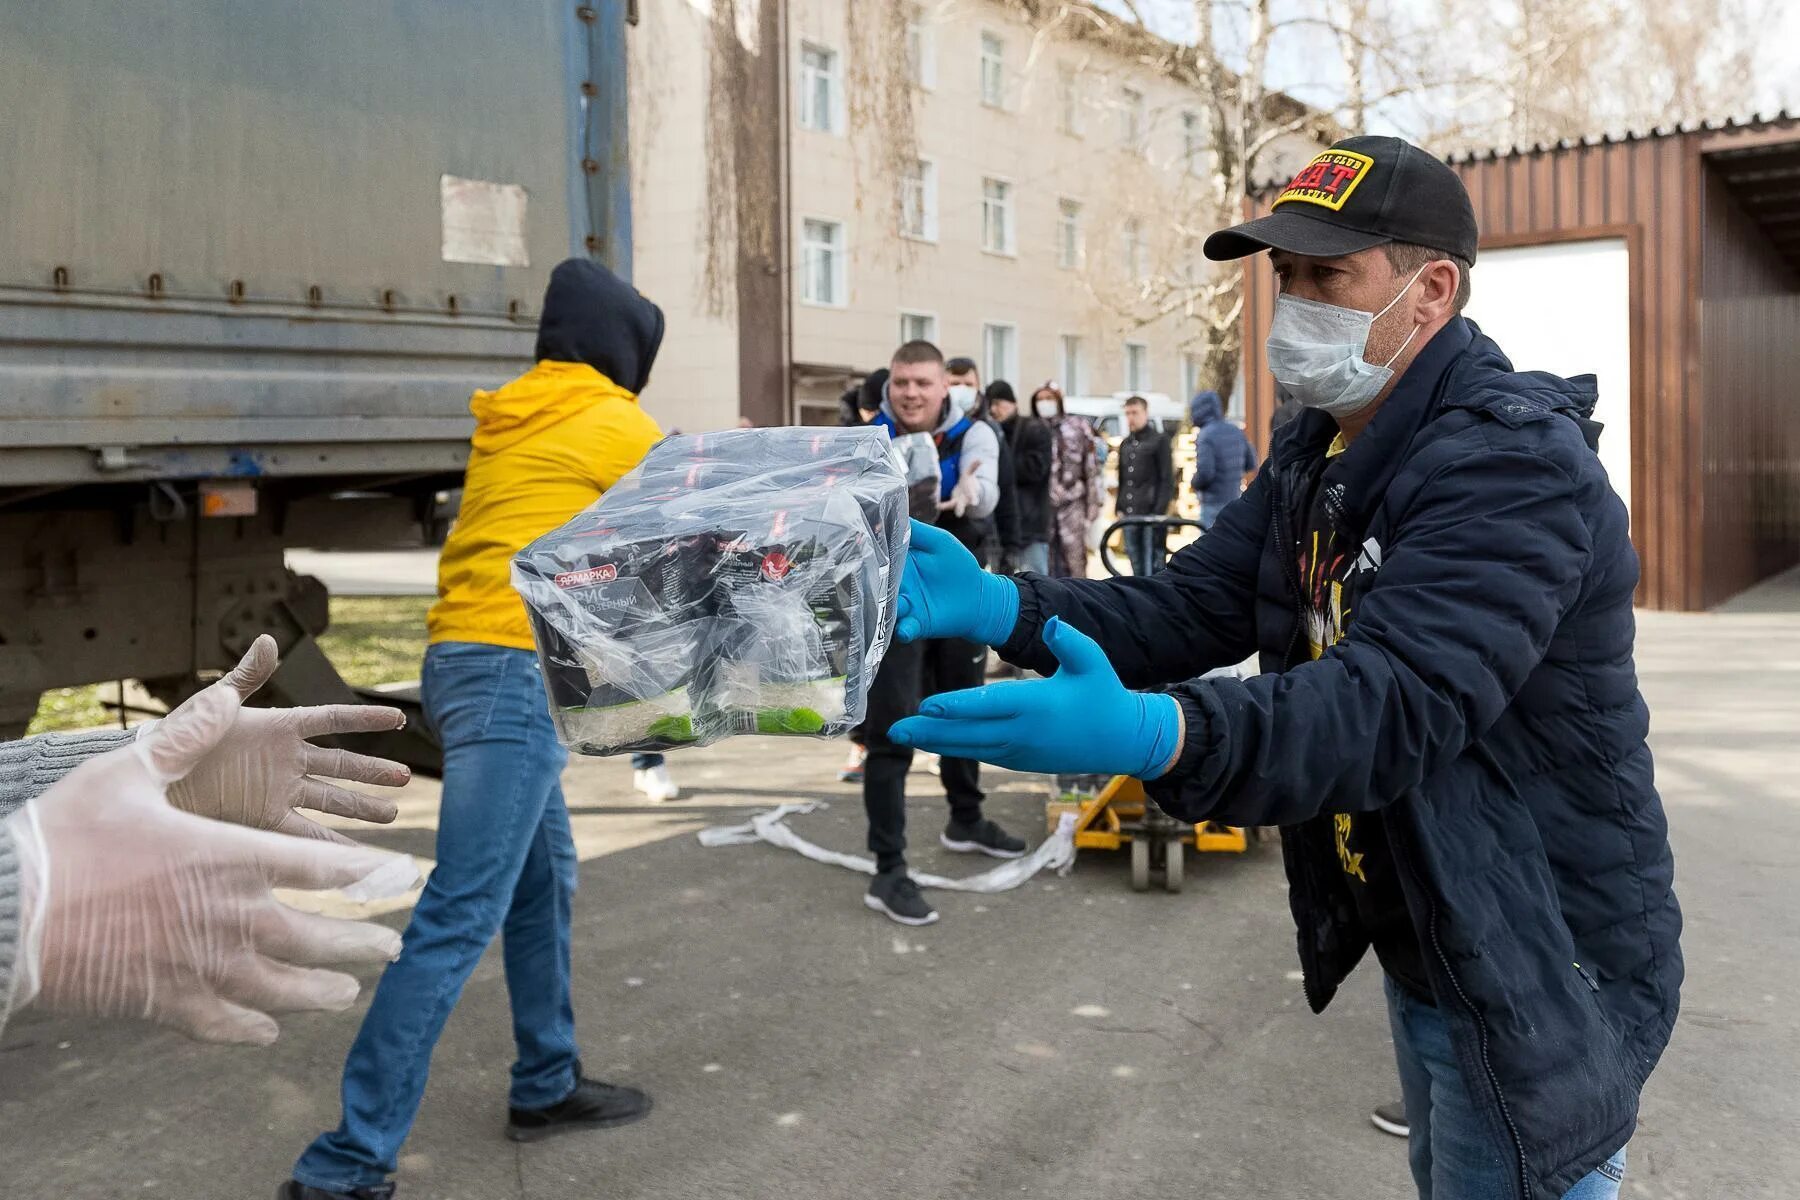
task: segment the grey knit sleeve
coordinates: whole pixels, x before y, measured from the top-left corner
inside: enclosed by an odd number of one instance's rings
[[[17,847],[4,819],[89,759],[133,742],[134,730],[111,730],[71,735],[52,734],[15,742],[0,742],[0,1032],[4,1031],[17,981],[15,975],[20,939],[20,885]]]
[[[21,927],[19,861],[11,830],[0,823],[0,1033],[3,1033],[10,1014],[16,983],[16,968],[20,945]]]
[[[129,744],[135,739],[136,730],[105,730],[78,734],[49,734],[14,742],[0,742],[0,820],[22,807],[26,801],[42,793],[88,759]]]

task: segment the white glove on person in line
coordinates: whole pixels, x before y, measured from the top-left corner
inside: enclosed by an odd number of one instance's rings
[[[350,839],[311,820],[296,810],[305,809],[380,823],[392,822],[398,810],[392,801],[328,784],[321,777],[385,786],[404,786],[411,774],[403,764],[337,749],[312,746],[306,739],[319,736],[400,729],[406,724],[403,712],[392,707],[342,704],[284,709],[242,708],[215,748],[169,788],[169,802],[189,813],[282,833],[354,845]],[[266,634],[258,638],[233,670],[164,719],[139,725],[138,740],[158,737],[166,723],[214,689],[225,689],[245,701],[273,675],[279,663],[275,640]]]
[[[155,735],[89,761],[5,820],[20,859],[21,948],[15,1004],[36,1003],[53,1011],[104,1018],[142,1018],[174,1027],[200,1040],[268,1044],[279,1034],[271,1012],[344,1009],[354,1001],[360,986],[350,975],[316,968],[320,963],[385,962],[399,954],[400,936],[384,926],[303,913],[277,902],[271,888],[344,889],[355,898],[417,879],[411,859],[377,850],[255,830],[178,811],[165,798],[169,785],[184,778],[230,734],[240,714],[241,698],[235,686],[211,686],[160,723]]]
[[[979,503],[980,493],[980,486],[976,471],[980,464],[976,461],[971,461],[960,476],[949,499],[940,502],[939,510],[953,510],[956,517],[962,517],[967,509]]]

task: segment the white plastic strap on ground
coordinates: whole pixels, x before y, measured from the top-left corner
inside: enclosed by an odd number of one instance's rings
[[[696,835],[704,847],[744,845],[761,841],[790,850],[814,861],[836,865],[871,876],[875,874],[875,863],[868,857],[829,850],[804,839],[786,824],[788,816],[808,814],[828,806],[821,802],[795,802],[756,814],[743,825],[706,827]],[[1075,857],[1073,813],[1060,816],[1057,830],[1027,856],[1007,862],[972,877],[955,879],[913,871],[909,873],[920,887],[987,894],[1015,889],[1047,867],[1065,876],[1072,867]]]

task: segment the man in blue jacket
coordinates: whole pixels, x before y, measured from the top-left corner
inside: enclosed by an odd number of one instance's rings
[[[934,697],[892,732],[896,741],[1024,770],[1137,775],[1163,809],[1181,818],[1280,826],[1307,1000],[1317,1012],[1371,947],[1384,972],[1419,1196],[1443,1200],[1616,1197],[1643,1085],[1671,1036],[1683,971],[1672,863],[1633,665],[1635,560],[1625,514],[1595,455],[1594,381],[1515,372],[1498,347],[1460,316],[1479,237],[1468,195],[1451,169],[1398,139],[1357,136],[1324,151],[1280,193],[1269,215],[1211,236],[1204,249],[1217,260],[1269,250],[1281,287],[1266,349],[1280,391],[1308,407],[1275,434],[1268,463],[1211,530],[1155,576],[1098,581],[998,578],[981,572],[952,540],[917,527],[902,586],[900,637],[969,637],[1051,677]],[[1198,677],[1255,649],[1266,673],[1247,680]]]
[[[1210,529],[1225,506],[1241,494],[1244,477],[1258,466],[1255,452],[1244,432],[1234,423],[1224,418],[1222,404],[1218,392],[1207,390],[1196,394],[1189,403],[1190,418],[1195,427],[1195,460],[1193,487],[1200,501],[1200,522],[1203,529]]]

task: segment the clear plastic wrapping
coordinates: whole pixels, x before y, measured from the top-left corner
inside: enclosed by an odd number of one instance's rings
[[[745,734],[837,736],[862,720],[871,683],[892,634],[900,574],[908,544],[907,478],[884,430],[776,428],[666,438],[596,504],[522,550],[511,572],[531,618],[552,714],[562,741],[576,752],[595,755],[672,750]]]

